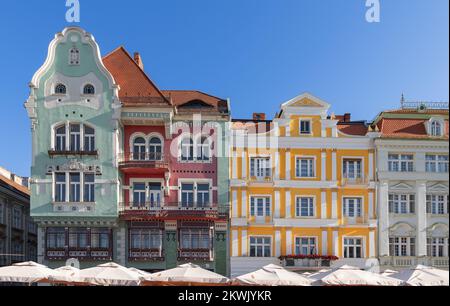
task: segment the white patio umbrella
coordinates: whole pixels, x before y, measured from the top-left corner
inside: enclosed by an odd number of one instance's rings
[[[414,268],[410,269],[406,269],[399,272],[391,275],[390,277],[398,279],[402,281],[407,285],[412,286],[449,286],[449,273],[450,272],[422,265],[419,265]]]
[[[139,286],[142,278],[138,273],[132,271],[127,268],[112,262],[110,263],[102,264],[92,268],[84,269],[80,271],[79,278],[81,282],[95,285],[106,286]]]
[[[160,272],[155,273],[145,278],[144,285],[162,285],[169,286],[190,285],[203,286],[226,285],[231,281],[228,278],[221,275],[202,268],[191,263],[181,265],[176,268]]]
[[[313,281],[306,277],[296,273],[287,270],[279,266],[275,265],[268,265],[257,271],[240,276],[234,279],[234,284],[241,285],[268,286],[311,286]]]
[[[137,269],[137,268],[132,267],[127,269],[129,269],[129,270],[138,274],[142,277],[144,277],[144,278],[149,276],[152,274],[147,272],[146,272],[142,270]]]
[[[317,280],[315,283],[316,285],[335,286],[398,286],[402,285],[402,282],[396,279],[390,277],[367,271],[364,271],[356,267],[345,265],[337,269],[333,269],[332,271],[320,273],[311,277]]]
[[[393,274],[398,273],[398,271],[388,269],[386,270],[382,273],[381,274],[381,275],[386,276],[391,276]]]
[[[24,283],[31,284],[31,283],[46,282],[51,275],[56,275],[59,273],[43,265],[29,261],[31,262],[26,262],[14,264],[10,266],[0,268],[0,282]]]
[[[80,278],[80,269],[70,266],[65,266],[54,270],[58,274],[53,274],[48,278],[49,283],[56,284],[70,284],[74,285],[79,284],[83,284],[83,283]]]

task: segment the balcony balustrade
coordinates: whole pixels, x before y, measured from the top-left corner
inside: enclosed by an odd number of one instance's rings
[[[341,186],[345,187],[346,186],[361,186],[368,185],[369,183],[369,179],[366,175],[365,177],[353,178],[342,178],[341,182]]]
[[[164,260],[164,256],[163,251],[161,248],[151,248],[149,249],[129,249],[129,260],[132,261],[151,261]]]
[[[449,257],[397,257],[393,256],[391,257],[381,257],[380,261],[382,265],[390,266],[394,268],[408,268],[417,266],[419,264],[430,266],[438,268],[447,269],[449,268]]]
[[[46,251],[46,258],[49,260],[65,260],[71,258],[76,258],[81,261],[96,260],[107,261],[112,260],[112,248],[66,248],[59,248],[55,249],[49,248]]]
[[[144,171],[153,170],[153,172],[158,172],[158,171],[163,173],[169,170],[169,159],[161,153],[150,153],[123,153],[118,155],[119,169],[125,172],[140,172]]]
[[[213,249],[179,249],[178,252],[178,260],[183,261],[191,261],[191,260],[195,261],[199,260],[208,261],[212,261],[214,258],[213,253],[214,255]]]
[[[369,223],[369,218],[366,216],[363,216],[359,217],[343,217],[341,220],[341,224],[345,226],[354,225],[368,225]]]

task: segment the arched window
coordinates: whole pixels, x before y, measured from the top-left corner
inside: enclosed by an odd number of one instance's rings
[[[69,64],[72,65],[79,65],[80,63],[80,53],[78,49],[74,47],[75,48],[70,49],[69,54]]]
[[[55,130],[55,149],[57,152],[61,152],[66,151],[66,126],[64,125],[60,125],[62,126],[58,126]]]
[[[194,153],[193,151],[194,147],[192,138],[188,137],[187,137],[183,139],[181,143],[181,160],[184,161],[193,161],[194,159]]]
[[[85,125],[84,128],[84,151],[89,152],[94,152],[95,150],[95,131],[94,129],[90,127]]]
[[[143,137],[139,137],[135,139],[133,143],[133,159],[136,160],[145,160],[146,154],[146,142],[144,138]]]
[[[442,124],[438,121],[432,121],[431,126],[431,135],[434,136],[442,136]]]
[[[95,93],[95,87],[93,85],[89,84],[88,84],[84,86],[83,93],[85,95],[94,95]]]
[[[162,159],[162,141],[158,137],[154,137],[150,139],[149,144],[149,160],[153,161],[157,161]]]
[[[211,154],[210,142],[209,141],[207,137],[203,136],[197,144],[197,160],[202,161],[209,161]]]
[[[67,89],[65,85],[60,83],[55,86],[55,94],[60,94],[65,95],[67,93]]]

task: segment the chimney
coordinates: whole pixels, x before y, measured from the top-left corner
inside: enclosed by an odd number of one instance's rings
[[[253,113],[253,120],[258,121],[262,120],[266,120],[266,114],[264,113]]]
[[[342,121],[346,122],[350,122],[351,120],[351,113],[345,113],[344,116],[344,120]]]
[[[144,70],[144,66],[141,56],[139,52],[135,52],[134,55],[134,60],[141,69],[142,70]]]

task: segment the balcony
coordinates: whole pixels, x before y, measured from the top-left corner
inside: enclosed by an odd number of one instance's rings
[[[295,256],[280,258],[283,267],[288,268],[286,269],[301,271],[301,270],[308,271],[318,271],[318,270],[330,268],[333,260],[338,260],[338,257],[327,256],[311,256],[311,258],[301,258],[295,258]],[[313,257],[318,257],[316,258],[312,258]],[[309,256],[304,256],[307,257]]]
[[[168,158],[163,155],[159,153],[123,153],[118,156],[119,169],[124,173],[141,174],[160,174],[162,175],[169,171],[169,162]]]
[[[128,221],[139,220],[196,220],[203,221],[228,220],[228,207],[221,207],[219,208],[217,204],[211,204],[207,206],[197,205],[195,204],[191,207],[185,207],[179,203],[167,203],[160,207],[155,207],[148,203],[137,206],[131,202],[120,204],[120,214],[121,218]]]
[[[251,176],[251,177],[247,179],[247,184],[256,187],[269,187],[273,186],[274,182],[274,180],[272,176],[267,176],[261,177]]]
[[[161,248],[157,248],[159,249],[130,249],[129,252],[129,260],[132,261],[163,261],[164,257],[163,252]]]
[[[84,157],[82,156],[93,157],[98,157],[98,150],[89,151],[81,150],[63,150],[65,151],[59,150],[55,150],[53,149],[48,151],[48,155],[52,158],[59,156],[77,156]]]
[[[265,216],[261,217],[255,216],[250,216],[248,219],[248,223],[250,224],[257,225],[261,225],[265,224],[268,225],[273,223],[273,217],[271,216]]]
[[[99,260],[100,261],[108,261],[112,260],[112,248],[105,249],[107,248],[66,248],[52,249],[48,248],[46,251],[46,258],[49,260],[66,260],[70,258],[75,258],[81,261]]]
[[[360,225],[368,225],[369,223],[369,219],[365,216],[361,216],[363,217],[343,217],[341,220],[341,225],[345,226]]]
[[[341,186],[344,187],[366,186],[369,184],[369,180],[367,176],[366,177],[354,178],[342,178],[341,182]]]
[[[214,260],[213,251],[212,249],[179,249],[178,252],[178,260],[181,261],[210,261]]]
[[[430,266],[443,269],[449,269],[449,257],[397,257],[391,256],[393,257],[384,257],[380,258],[381,265],[389,266],[400,269],[403,268],[408,268],[417,266],[419,264]]]

